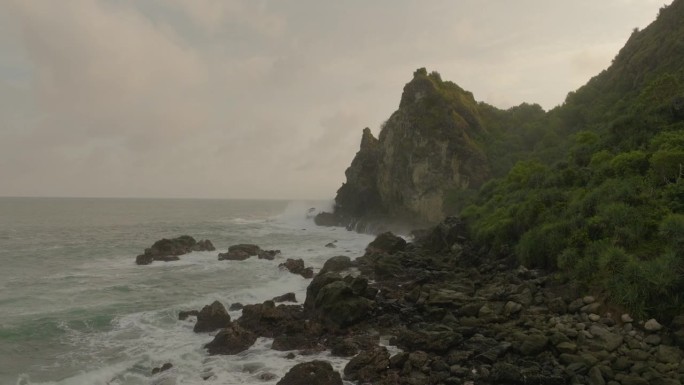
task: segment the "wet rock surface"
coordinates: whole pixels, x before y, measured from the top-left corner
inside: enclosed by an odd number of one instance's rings
[[[300,275],[305,278],[312,278],[314,274],[313,268],[309,267],[305,267],[304,261],[301,259],[294,259],[288,258],[285,262],[279,265],[279,266],[284,268],[291,272],[291,273]]]
[[[243,261],[253,256],[256,256],[261,259],[273,260],[280,252],[280,250],[264,250],[260,248],[260,246],[253,244],[237,244],[229,247],[227,253],[218,253],[218,259],[221,260]]]
[[[329,350],[332,355],[351,359],[343,371],[344,379],[354,383],[415,385],[450,384],[583,384],[600,385],[657,384],[678,385],[684,380],[684,315],[667,322],[660,320],[639,320],[614,308],[599,296],[588,295],[570,284],[560,284],[543,272],[518,266],[508,255],[480,258],[469,245],[459,220],[452,218],[421,234],[414,242],[404,244],[391,234],[381,234],[381,241],[354,260],[344,257],[331,258],[309,284],[303,304],[277,304],[273,301],[243,306],[241,317],[219,332],[207,348],[211,354],[233,354],[248,348],[257,337],[273,338],[272,349],[289,352],[291,357]],[[279,383],[286,384],[342,383],[339,374],[324,364],[305,363],[291,370]]]
[[[243,328],[237,323],[233,322],[227,327],[223,329],[215,336],[213,340],[205,345],[205,347],[210,355],[218,355],[216,354],[229,355],[236,354],[248,349],[249,347],[253,345],[257,338],[257,335]]]
[[[185,235],[171,239],[162,239],[156,242],[149,248],[145,249],[143,254],[136,256],[136,264],[141,265],[146,265],[150,264],[154,261],[162,261],[166,262],[180,260],[179,256],[195,251],[214,251],[215,249],[210,240],[204,240],[196,241],[192,236]]]
[[[224,328],[229,326],[231,322],[231,318],[223,304],[218,301],[214,301],[212,304],[204,306],[197,314],[197,321],[192,330],[197,333],[206,332],[212,332],[219,329]]]
[[[294,365],[281,380],[277,382],[277,385],[342,385],[343,383],[339,373],[334,370],[329,362],[325,361],[312,361]]]

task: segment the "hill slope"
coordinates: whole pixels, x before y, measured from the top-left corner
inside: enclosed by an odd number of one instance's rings
[[[584,282],[624,306],[641,313],[673,314],[681,310],[684,300],[678,296],[684,289],[684,0],[677,0],[662,9],[656,21],[642,31],[635,31],[609,67],[575,92],[569,94],[564,104],[546,113],[537,105],[526,104],[504,111],[474,100],[471,93],[421,68],[405,87],[399,108],[388,120],[376,141],[366,129],[361,149],[346,174],[347,181],[337,193],[335,214],[339,223],[348,223],[360,218],[410,219],[433,223],[448,214],[459,212],[469,225],[471,235],[484,253],[513,254],[525,265],[559,270],[566,276]]]

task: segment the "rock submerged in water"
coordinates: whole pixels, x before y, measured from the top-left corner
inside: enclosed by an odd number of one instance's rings
[[[157,367],[152,369],[152,373],[153,375],[156,374],[166,371],[172,368],[174,366],[170,363],[164,363],[161,367]]]
[[[149,248],[145,249],[144,253],[136,257],[136,264],[141,265],[146,265],[150,264],[154,261],[163,261],[165,262],[179,260],[179,256],[195,251],[214,251],[215,249],[211,241],[207,240],[196,241],[192,236],[185,235],[171,239],[162,239],[156,242]]]
[[[288,258],[285,263],[280,264],[279,266],[284,268],[291,272],[291,273],[300,275],[305,278],[312,278],[314,274],[312,267],[305,267],[303,259],[292,259]]]
[[[180,311],[179,314],[178,319],[181,320],[186,320],[188,317],[193,316],[198,316],[199,312],[198,310],[190,310],[188,311]]]
[[[230,355],[239,353],[246,350],[254,344],[257,338],[257,335],[243,328],[238,323],[234,322],[227,327],[223,329],[215,336],[213,340],[204,346],[210,355]]]
[[[259,259],[273,260],[276,255],[280,254],[280,250],[263,250],[258,245],[252,244],[239,244],[230,246],[227,252],[218,254],[218,260],[231,260],[242,261],[254,256],[258,256]]]
[[[343,383],[340,374],[334,370],[329,362],[316,360],[316,361],[307,362],[298,364],[291,368],[281,380],[277,382],[277,385],[342,385]]]

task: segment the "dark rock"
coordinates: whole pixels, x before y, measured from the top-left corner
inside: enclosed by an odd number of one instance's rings
[[[415,243],[420,247],[433,252],[438,252],[451,251],[454,245],[462,243],[466,240],[466,228],[465,224],[460,218],[451,216],[446,218],[436,226],[430,230],[416,234],[416,239]]]
[[[517,338],[520,344],[518,346],[519,351],[524,355],[535,355],[545,350],[548,342],[548,338],[541,334],[533,333],[528,335],[524,335],[520,334]]]
[[[332,346],[331,351],[331,355],[339,357],[350,357],[355,355],[358,353],[358,349],[357,344],[349,339],[346,339],[339,341]]]
[[[406,330],[398,334],[398,342],[400,347],[404,347],[410,351],[414,351],[418,350],[443,354],[464,340],[461,334],[448,330],[428,330],[424,329],[416,331]]]
[[[229,310],[230,311],[234,311],[241,310],[244,306],[243,304],[239,303],[234,303],[230,305]]]
[[[257,256],[260,252],[264,252],[258,245],[252,244],[239,244],[230,246],[226,253],[221,253],[217,256],[219,260],[235,260],[240,261],[245,260],[252,256]]]
[[[278,377],[274,374],[269,372],[264,372],[257,375],[257,379],[264,382],[276,380],[275,379]]]
[[[282,379],[276,385],[342,385],[343,383],[339,373],[333,370],[332,365],[326,361],[319,361],[315,361],[298,364],[291,368]]]
[[[370,313],[373,307],[373,302],[356,294],[348,284],[342,281],[335,281],[321,288],[318,293],[315,300],[314,309],[324,322],[342,328],[352,325],[366,318]]]
[[[511,364],[507,363],[495,363],[492,368],[491,375],[491,379],[493,384],[525,384],[525,378],[521,372],[520,368]]]
[[[257,255],[259,259],[274,260],[276,256],[280,254],[280,250],[260,250]]]
[[[200,313],[199,312],[198,310],[191,310],[189,311],[180,311],[178,317],[179,320],[184,320],[188,318],[190,316],[196,316]]]
[[[308,310],[313,310],[315,304],[316,298],[321,288],[333,282],[342,280],[342,278],[339,274],[331,272],[321,272],[312,279],[307,288],[307,292],[304,307]]]
[[[136,264],[141,265],[146,265],[156,261],[166,261],[164,262],[179,260],[179,255],[183,255],[195,251],[211,251],[216,250],[209,240],[202,240],[197,242],[192,236],[184,235],[179,237],[171,239],[162,239],[156,242],[149,248],[145,249],[144,253],[136,257]]]
[[[308,349],[313,349],[316,345],[315,341],[308,337],[303,335],[281,335],[275,337],[272,344],[271,349],[279,351],[299,350]]]
[[[197,242],[196,249],[195,251],[214,251],[216,250],[214,246],[211,241],[207,239],[208,240],[201,240]]]
[[[303,259],[292,259],[288,258],[285,263],[280,264],[279,266],[283,267],[292,273],[300,275],[305,278],[313,278],[313,269],[310,267],[305,267]]]
[[[330,248],[335,248],[337,247],[334,242],[330,242],[326,244],[325,247]]]
[[[363,351],[349,361],[344,370],[345,379],[362,383],[373,383],[380,379],[389,367],[390,362],[389,358],[389,354],[386,348],[382,347],[376,347],[372,349]]]
[[[297,302],[296,298],[295,293],[291,292],[273,298],[273,301],[277,303],[280,302]]]
[[[284,334],[295,335],[306,331],[307,324],[304,320],[304,314],[301,306],[295,305],[278,305],[277,307],[273,301],[266,301],[262,304],[247,305],[242,308],[242,316],[237,322],[243,327],[261,336],[271,338]]]
[[[596,366],[594,366],[589,370],[588,375],[588,385],[605,385],[605,379],[604,379],[602,374],[600,368]]]
[[[390,254],[390,255],[405,250],[407,245],[406,241],[402,238],[397,236],[390,232],[386,232],[377,236],[376,239],[369,244],[366,249],[366,253],[369,254],[373,253]]]
[[[213,340],[204,346],[208,351],[210,355],[218,355],[216,354],[227,355],[236,354],[248,349],[249,347],[253,345],[257,338],[257,335],[243,328],[238,323],[234,322],[222,330],[215,336]]]
[[[327,260],[324,264],[322,268],[319,272],[319,275],[324,274],[328,272],[340,272],[346,269],[353,267],[354,265],[350,258],[346,256],[336,256]]]
[[[210,332],[229,326],[231,322],[231,319],[223,304],[218,301],[214,301],[211,305],[205,305],[197,315],[197,321],[194,327],[194,332]]]
[[[170,363],[164,363],[161,367],[157,367],[152,369],[152,375],[163,372],[172,368],[174,366]]]

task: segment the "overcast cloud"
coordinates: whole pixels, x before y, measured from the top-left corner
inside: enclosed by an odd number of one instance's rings
[[[533,101],[548,109],[563,102],[564,96],[607,67],[634,27],[643,28],[653,20],[664,0],[580,0],[569,2],[538,0],[445,0],[423,1],[393,0],[300,1],[216,0],[7,0],[0,3],[0,196],[86,196],[247,198],[331,198],[344,179],[344,171],[357,151],[362,129],[367,126],[377,135],[381,123],[397,108],[402,88],[417,67],[425,67],[473,92],[476,98],[502,108]]]

